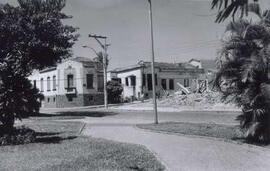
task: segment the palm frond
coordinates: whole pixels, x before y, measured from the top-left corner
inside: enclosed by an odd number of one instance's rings
[[[245,31],[250,24],[251,26],[251,23],[247,20],[241,19],[239,20],[238,20],[234,22],[230,22],[227,26],[225,30],[225,32],[230,32],[235,33],[241,37],[242,37],[242,35]]]
[[[262,18],[262,11],[259,4],[257,3],[252,3],[248,4],[248,11],[253,13],[257,15],[258,17]]]
[[[256,12],[258,12],[258,6],[255,4],[258,4],[258,0],[252,0],[254,1],[253,6],[252,4],[250,8],[248,0],[212,0],[211,7],[213,9],[218,9],[218,13],[215,21],[219,23],[222,22],[226,19],[231,15],[234,21],[234,17],[237,11],[241,10],[241,19],[244,15],[244,14],[248,15],[249,10]]]

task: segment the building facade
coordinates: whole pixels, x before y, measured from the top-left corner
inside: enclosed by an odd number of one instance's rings
[[[157,96],[160,97],[176,91],[180,88],[179,84],[190,89],[198,89],[199,83],[200,82],[208,83],[206,78],[204,69],[195,66],[188,63],[176,63],[178,64],[155,62],[155,82],[157,90]],[[108,80],[115,80],[119,81],[122,85],[124,90],[123,91],[123,98],[126,99],[126,98],[137,99],[147,98],[152,96],[152,84],[151,63],[149,62],[140,61],[135,65],[123,68],[118,68],[109,72],[108,76]]]
[[[29,78],[34,86],[39,89],[45,98],[42,102],[42,107],[49,108],[76,107],[81,106],[100,105],[104,103],[104,94],[103,69],[101,63],[95,62],[88,58],[80,57],[76,57],[68,59],[54,67],[45,69],[41,71],[35,71]]]

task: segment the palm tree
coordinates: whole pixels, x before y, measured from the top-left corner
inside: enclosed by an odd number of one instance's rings
[[[214,84],[223,95],[223,100],[235,102],[238,106],[242,108],[242,114],[236,119],[240,120],[240,124],[246,133],[246,139],[261,142],[270,142],[270,83],[268,66],[270,55],[269,47],[270,45],[270,13],[268,10],[262,13],[258,10],[252,11],[260,17],[259,21],[254,22],[241,19],[237,21],[233,21],[226,27],[226,36],[223,41],[222,49],[220,53],[220,57],[218,57],[219,69],[215,79]]]
[[[240,17],[241,19],[245,15],[247,16],[251,8],[252,12],[254,9],[258,9],[258,1],[260,0],[253,0],[253,3],[249,3],[249,0],[212,0],[212,9],[218,8],[218,13],[216,18],[216,22],[220,22],[219,23],[223,21],[231,15],[234,21],[235,16],[237,11],[239,11],[241,12]]]

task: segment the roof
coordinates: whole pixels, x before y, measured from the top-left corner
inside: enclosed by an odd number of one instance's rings
[[[66,59],[68,60],[72,60],[73,61],[85,63],[86,62],[95,62],[91,59],[86,57],[74,57]]]
[[[142,65],[138,64],[135,65],[128,66],[126,67],[116,68],[112,70],[108,71],[111,72],[113,72],[114,73],[127,71],[134,70],[144,67]]]
[[[193,61],[199,62],[201,63],[201,67],[204,69],[212,71],[216,71],[217,69],[216,65],[216,61],[212,59],[199,59],[201,60],[196,59],[192,59],[188,61],[190,62],[189,63]]]
[[[69,58],[66,60],[71,60],[77,62],[82,63],[84,67],[95,67],[93,66],[98,65],[98,68],[101,69],[102,69],[102,64],[100,64],[100,63],[93,60],[87,57],[72,57],[74,58]]]
[[[102,68],[102,64],[100,64],[97,62],[92,60],[92,59],[85,57],[74,57],[72,58],[68,58],[63,61],[63,62],[71,60],[72,61],[78,62],[83,64],[84,67],[95,67],[96,64],[98,67],[98,69],[102,70],[103,66]],[[52,66],[54,67],[49,67],[44,69],[38,72],[42,73],[49,72],[57,69],[57,66]]]
[[[192,65],[188,63],[173,63],[159,62],[155,62],[155,68],[158,68],[162,70],[171,70],[175,71],[176,70],[193,69],[198,69]],[[142,68],[143,67],[147,67],[151,66],[151,62],[146,62],[140,61],[138,64],[125,67],[120,68],[116,68],[116,69],[109,71],[114,73],[130,71]]]
[[[193,61],[200,62],[202,61],[197,59],[191,58],[193,59],[189,60],[189,62]]]
[[[55,67],[52,67],[46,68],[40,71],[40,73],[43,73],[56,70],[57,67],[53,66]]]

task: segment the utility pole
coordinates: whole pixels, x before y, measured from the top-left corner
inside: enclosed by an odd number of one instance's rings
[[[107,37],[106,36],[102,36],[93,34],[89,34],[89,37],[94,38],[99,44],[102,47],[103,51],[103,67],[104,83],[104,106],[107,110],[108,108],[108,103],[107,86],[107,58],[106,60],[107,56],[107,49],[108,45],[107,44],[107,39],[106,41]],[[104,41],[104,45],[100,40],[98,39],[103,39]]]
[[[148,0],[149,4],[149,14],[151,34],[151,42],[152,58],[151,66],[152,74],[152,87],[153,91],[152,89],[153,95],[152,94],[153,98],[153,107],[155,118],[155,124],[158,124],[158,117],[157,108],[156,95],[156,91],[155,74],[155,66],[154,68],[155,63],[155,59],[154,46],[154,42],[153,27],[152,10],[152,4],[151,0]]]

